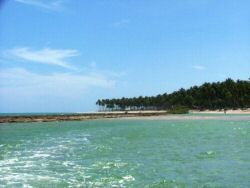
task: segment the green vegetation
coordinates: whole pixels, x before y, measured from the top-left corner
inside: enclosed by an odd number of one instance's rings
[[[189,108],[184,106],[180,106],[178,105],[176,106],[175,106],[167,111],[168,114],[187,114],[189,112]]]
[[[220,109],[229,109],[246,108],[250,108],[250,81],[239,80],[235,81],[231,79],[228,79],[223,82],[209,83],[205,83],[200,86],[194,86],[188,89],[181,89],[170,94],[165,93],[161,95],[129,98],[111,99],[99,99],[96,103],[99,107],[100,111],[133,110],[168,110],[173,113],[181,112],[184,113],[188,109],[194,109],[203,110],[207,109],[211,110]]]

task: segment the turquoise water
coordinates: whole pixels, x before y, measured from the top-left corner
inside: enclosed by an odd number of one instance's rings
[[[239,121],[223,120],[123,120],[116,120],[102,120],[71,122],[31,123],[5,124],[0,126],[0,187],[126,187],[226,187],[250,187],[250,120]]]

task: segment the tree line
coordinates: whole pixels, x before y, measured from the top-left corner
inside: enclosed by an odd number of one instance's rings
[[[96,105],[98,105],[100,111],[107,111],[130,110],[168,110],[173,108],[177,106],[182,106],[191,109],[205,110],[206,109],[210,110],[221,109],[231,109],[246,108],[250,108],[250,81],[240,80],[235,81],[229,78],[222,82],[205,83],[200,86],[194,86],[187,89],[182,88],[170,94],[165,93],[154,96],[142,96],[131,98],[107,99],[101,99],[97,100]]]

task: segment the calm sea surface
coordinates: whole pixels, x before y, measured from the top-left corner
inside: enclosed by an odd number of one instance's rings
[[[73,122],[30,123],[4,124],[0,125],[0,187],[127,187],[214,187],[250,187],[250,120],[185,120],[120,120],[101,120]]]

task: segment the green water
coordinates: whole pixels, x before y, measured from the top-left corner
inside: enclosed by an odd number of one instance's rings
[[[250,120],[237,121],[225,120],[148,120],[94,120],[96,121],[39,123],[26,123],[0,125],[0,187],[127,187],[198,187],[250,187]]]

